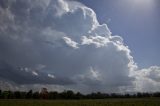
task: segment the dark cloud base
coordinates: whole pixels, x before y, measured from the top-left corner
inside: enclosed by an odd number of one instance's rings
[[[153,90],[144,88],[142,87],[153,85],[156,91],[160,89],[159,78],[158,79],[159,72],[159,68],[143,69],[146,70],[152,70],[145,73],[145,71],[137,71],[138,67],[130,54],[130,49],[123,43],[123,39],[119,36],[113,36],[106,24],[100,25],[93,10],[76,1],[58,0],[0,0],[0,78],[10,83],[11,82],[16,83],[12,86],[30,86],[34,87],[36,84],[41,85],[48,85],[55,87],[54,85],[61,86],[62,88],[78,90],[83,92],[100,91],[108,92],[112,90],[112,91],[116,92],[142,90]],[[143,86],[139,86],[145,81],[151,81]],[[5,86],[5,84],[1,86]]]

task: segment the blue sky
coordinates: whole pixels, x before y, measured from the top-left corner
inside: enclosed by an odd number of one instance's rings
[[[125,44],[127,44],[131,50],[135,61],[139,66],[139,68],[149,67],[153,65],[160,65],[160,61],[159,57],[160,51],[160,1],[158,0],[148,0],[149,3],[145,3],[147,1],[143,0],[142,1],[143,3],[133,3],[134,0],[84,0],[80,0],[82,3],[91,8],[96,12],[98,20],[101,24],[106,22],[108,26],[113,34],[113,35],[117,35],[121,36],[124,40]],[[150,1],[154,2],[151,5]]]
[[[159,57],[160,51],[159,44],[160,46],[159,37],[160,32],[159,30],[160,26],[159,15],[160,17],[159,9],[160,5],[159,0],[0,0],[0,89],[7,90],[23,90],[34,89],[38,90],[42,87],[46,87],[50,90],[62,91],[68,89],[85,93],[102,91],[100,92],[153,92],[160,91],[160,62]]]

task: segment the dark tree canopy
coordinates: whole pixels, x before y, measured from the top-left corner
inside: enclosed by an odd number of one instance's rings
[[[108,93],[95,92],[88,94],[83,94],[79,92],[76,92],[76,93],[71,90],[66,90],[62,92],[52,91],[48,92],[47,89],[48,88],[42,88],[40,92],[34,92],[31,90],[27,91],[29,92],[15,91],[4,91],[0,90],[0,99],[98,99],[115,98],[136,98],[153,97],[160,97],[160,92],[149,93],[145,92],[145,93],[140,92],[132,94],[128,93],[124,94],[113,93],[107,94]]]

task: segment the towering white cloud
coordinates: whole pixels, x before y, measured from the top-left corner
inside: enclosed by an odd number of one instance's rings
[[[136,79],[134,82],[135,89],[134,89],[135,91],[148,92],[156,92],[160,91],[160,67],[156,66],[151,66],[151,67],[137,71],[134,73],[134,75]]]
[[[80,91],[85,92],[97,91],[110,92],[117,92],[124,91],[129,88],[136,89],[135,84],[140,83],[141,80],[138,73],[143,73],[143,71],[137,71],[137,66],[134,62],[133,58],[130,53],[130,49],[123,43],[123,39],[119,36],[113,36],[106,24],[100,25],[97,20],[95,12],[91,9],[87,7],[80,3],[74,1],[58,0],[6,0],[1,0],[0,7],[0,75],[1,81],[15,83],[15,87],[24,88],[21,86],[35,87],[34,85],[42,86],[47,84],[50,88],[58,86],[65,89],[69,88]],[[154,76],[154,73],[158,72],[151,71],[150,76],[144,76],[144,78],[149,78],[155,81],[158,81],[158,76]],[[125,90],[121,89],[124,88]]]

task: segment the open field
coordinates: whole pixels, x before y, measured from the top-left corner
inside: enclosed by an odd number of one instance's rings
[[[160,106],[160,99],[158,98],[149,98],[145,99],[112,99],[96,100],[0,100],[0,106]]]

